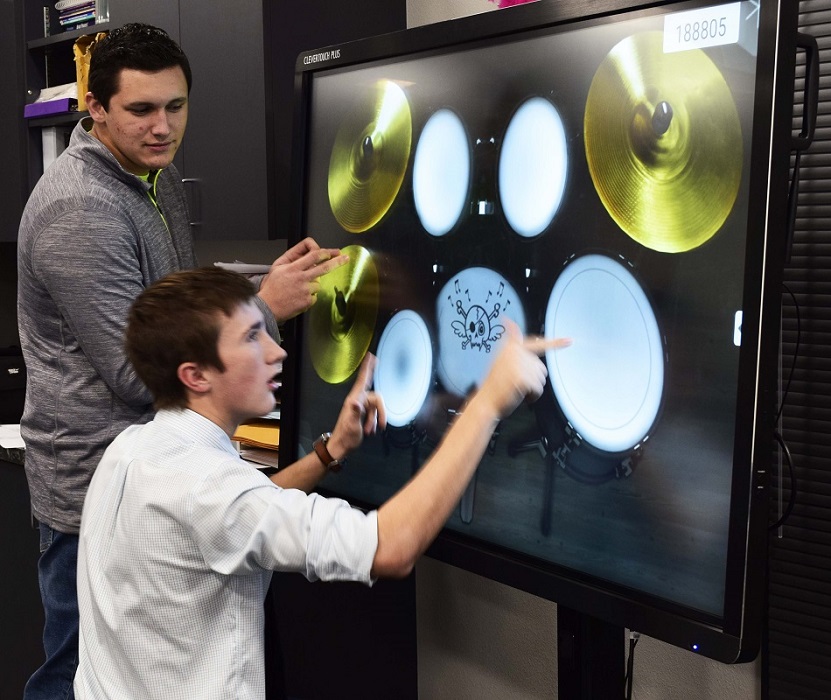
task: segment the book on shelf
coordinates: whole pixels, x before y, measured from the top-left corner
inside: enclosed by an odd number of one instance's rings
[[[24,106],[24,118],[34,118],[66,113],[78,112],[78,103],[77,99],[69,98],[60,98],[51,100],[31,103]]]
[[[96,12],[95,3],[93,3],[69,10],[58,13],[59,21],[62,21],[76,17],[83,16],[94,17]]]
[[[109,0],[58,0],[54,5],[57,12],[57,20],[63,31],[68,31],[107,22],[109,21]]]
[[[57,0],[54,6],[57,11],[67,11],[76,8],[90,5],[95,6],[95,0]]]
[[[74,24],[63,25],[63,30],[68,31],[90,27],[95,26],[96,22],[94,18],[92,19],[88,19],[82,22]]]
[[[67,20],[59,20],[59,24],[67,30],[77,28],[84,26],[89,26],[95,22],[95,17],[90,15],[75,18],[71,18]]]
[[[58,21],[63,26],[70,24],[76,24],[84,21],[95,20],[96,16],[95,2],[78,8],[58,13]]]

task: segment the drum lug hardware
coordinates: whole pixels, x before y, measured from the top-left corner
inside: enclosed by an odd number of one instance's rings
[[[565,444],[550,453],[552,457],[563,470],[567,469],[566,468],[566,459],[568,454],[571,450],[567,444]]]
[[[574,449],[579,448],[582,443],[582,439],[572,426],[567,424],[565,427],[566,440],[560,447],[552,451],[552,456],[557,462],[562,469],[567,470],[567,458],[570,452]]]
[[[632,473],[634,469],[634,464],[632,458],[625,458],[621,463],[616,466],[615,471],[615,477],[619,479],[629,477]]]
[[[496,443],[499,436],[499,423],[494,430],[489,441],[488,446],[486,451],[489,456],[494,456],[496,449]]]
[[[540,454],[541,458],[545,459],[549,453],[549,442],[546,436],[541,436],[539,440],[536,445]]]

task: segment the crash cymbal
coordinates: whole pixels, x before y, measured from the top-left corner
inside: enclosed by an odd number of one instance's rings
[[[733,207],[741,179],[743,145],[739,116],[729,88],[719,69],[701,49],[664,54],[661,32],[648,32],[630,36],[617,44],[599,66],[590,86],[584,117],[585,148],[591,177],[605,208],[623,230],[642,245],[658,251],[675,253],[687,251],[702,245],[719,230]]]
[[[377,315],[379,295],[379,281],[377,269],[369,252],[361,246],[354,245],[342,248],[342,253],[349,255],[349,262],[321,277],[316,302],[307,313],[309,320],[309,347],[313,366],[321,379],[328,383],[335,384],[345,381],[359,366],[369,347],[372,338]]]
[[[403,180],[410,153],[412,137],[411,111],[404,90],[394,82],[383,80],[377,82],[359,105],[348,114],[339,129],[331,152],[328,181],[329,200],[333,214],[344,229],[356,233],[366,231],[380,221],[394,201]]]

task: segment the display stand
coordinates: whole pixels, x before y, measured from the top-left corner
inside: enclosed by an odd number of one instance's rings
[[[606,700],[624,697],[625,659],[625,630],[620,627],[558,605],[557,612],[558,673],[558,697],[573,700]]]

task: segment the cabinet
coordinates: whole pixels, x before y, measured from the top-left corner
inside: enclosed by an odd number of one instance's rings
[[[259,240],[282,237],[269,226],[265,115],[266,111],[263,48],[263,0],[206,3],[199,0],[148,0],[138,3],[127,0],[110,0],[111,27],[138,20],[159,26],[177,40],[187,55],[192,68],[193,84],[189,100],[189,115],[186,135],[175,162],[185,182],[194,235],[197,240]]]
[[[191,93],[188,131],[184,142],[183,171],[189,193],[192,217],[202,224],[197,229],[197,237],[205,240],[285,238],[285,234],[269,227],[268,208],[268,178],[263,33],[263,0],[236,0],[232,3],[207,3],[202,0],[180,0],[180,42],[192,65],[194,81]]]
[[[0,637],[0,698],[20,698],[27,680],[43,661],[43,650],[41,638],[43,627],[43,613],[39,593],[37,566],[39,555],[39,535],[32,522],[29,503],[29,494],[23,465],[8,461],[0,455],[0,493],[2,497],[0,508],[0,549],[3,553],[3,574],[0,578],[0,627],[3,631]]]
[[[25,99],[23,68],[20,58],[24,51],[19,31],[22,21],[22,0],[0,3],[0,65],[4,66],[3,93],[0,103],[0,131],[3,135],[3,166],[0,170],[0,189],[3,193],[3,203],[0,207],[0,241],[16,241],[19,221],[28,191],[22,176],[26,155],[26,130],[21,118]]]
[[[136,21],[163,27],[182,46],[190,61],[194,78],[190,99],[188,130],[175,161],[185,183],[195,240],[261,240],[278,237],[269,226],[267,180],[262,0],[208,3],[191,0],[145,0],[139,3],[128,0],[109,0],[110,24],[43,37],[43,2],[25,1],[25,32],[27,39],[25,71],[27,89],[34,92],[45,86],[75,81],[75,69],[72,46],[78,36]],[[56,125],[69,131],[80,116],[68,115],[61,118],[28,120],[28,193],[43,171],[40,127]]]
[[[61,31],[54,2],[23,0],[21,7],[25,50],[23,54],[22,69],[24,78],[23,103],[33,101],[43,88],[74,82],[76,77],[73,47],[74,41],[80,36],[109,28],[106,24],[68,31]],[[36,183],[43,171],[42,129],[55,127],[62,135],[67,135],[78,120],[85,116],[85,112],[64,114],[26,120],[22,118],[23,107],[21,103],[17,113],[27,133],[25,141],[27,147],[25,189],[27,195]],[[45,36],[45,10],[49,15],[50,36]]]

